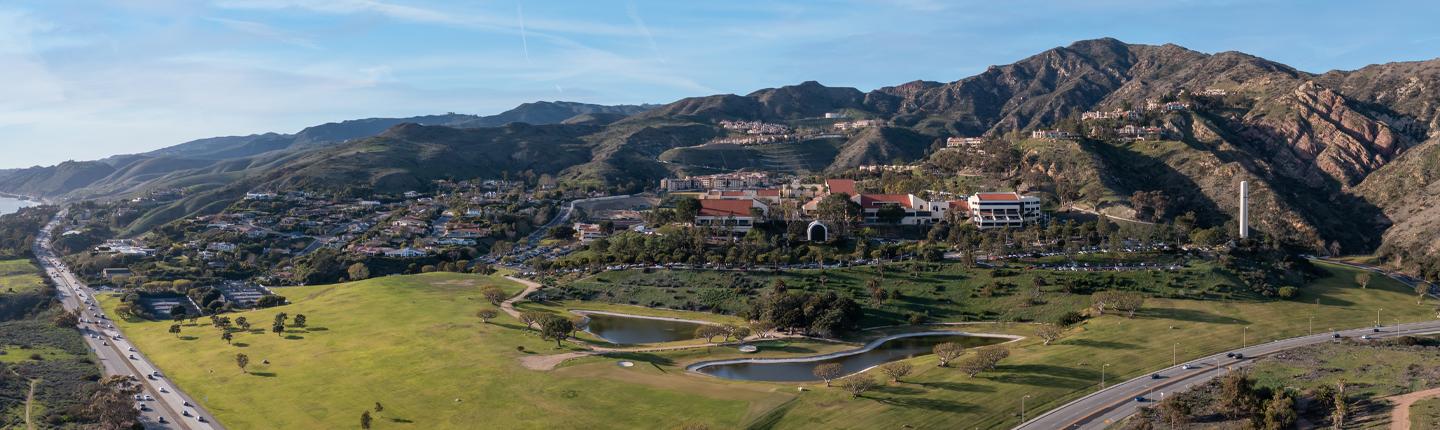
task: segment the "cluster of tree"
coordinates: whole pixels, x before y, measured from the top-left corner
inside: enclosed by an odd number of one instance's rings
[[[1202,420],[1206,422],[1225,421],[1224,427],[1253,428],[1267,430],[1280,430],[1292,428],[1299,419],[1296,396],[1286,389],[1272,389],[1257,387],[1254,380],[1243,369],[1230,372],[1199,389],[1170,395],[1155,406],[1143,408],[1126,428],[1133,430],[1164,428],[1188,428]],[[1338,393],[1328,385],[1308,394],[1313,407],[1330,412],[1333,428],[1342,428],[1348,411],[1341,382]]]
[[[1224,267],[1237,275],[1247,292],[1265,297],[1282,297],[1281,289],[1288,286],[1292,287],[1306,285],[1325,273],[1313,265],[1310,261],[1272,242],[1253,240],[1242,240],[1219,255],[1219,261]],[[1299,294],[1298,288],[1286,291],[1286,295],[1293,297]]]
[[[582,316],[576,316],[568,318],[562,316],[544,312],[531,310],[521,312],[518,319],[529,329],[538,328],[538,333],[542,339],[555,341],[557,349],[562,346],[562,342],[572,337],[576,331],[583,330],[589,320]]]
[[[31,256],[31,247],[39,231],[57,213],[58,207],[46,205],[22,208],[16,212],[0,216],[0,258],[8,259],[13,258],[25,258]]]
[[[722,341],[728,342],[733,338],[736,340],[742,340],[751,335],[752,329],[748,327],[743,327],[727,324],[721,325],[703,324],[696,328],[695,334],[695,338],[700,339],[704,339],[708,342],[713,342],[714,337],[722,337]]]
[[[489,265],[473,261],[480,254],[474,248],[456,248],[434,255],[418,258],[395,258],[375,256],[364,256],[345,254],[329,248],[321,248],[309,254],[293,260],[294,267],[291,280],[303,284],[322,284],[346,281],[354,281],[393,274],[408,274],[438,272],[473,273],[488,274],[494,271]]]
[[[1133,318],[1136,312],[1143,306],[1145,299],[1143,294],[1135,292],[1113,291],[1102,291],[1091,294],[1091,308],[1095,310],[1098,315],[1103,315],[1107,312],[1112,311],[1125,314],[1126,318]]]
[[[777,329],[793,332],[799,331],[807,334],[825,337],[833,337],[856,328],[863,315],[860,305],[850,298],[841,297],[832,291],[821,294],[808,292],[797,294],[788,292],[783,282],[777,280],[776,284],[771,290],[752,301],[751,308],[744,316],[757,320]]]

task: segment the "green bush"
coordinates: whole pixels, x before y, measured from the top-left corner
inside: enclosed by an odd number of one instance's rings
[[[1291,286],[1284,286],[1278,289],[1278,297],[1285,299],[1289,299],[1297,297],[1299,294],[1298,288]]]

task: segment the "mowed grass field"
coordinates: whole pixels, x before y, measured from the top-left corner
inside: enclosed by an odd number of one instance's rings
[[[11,259],[9,260],[0,260],[0,294],[9,293],[20,293],[37,290],[44,287],[43,279],[29,259]]]
[[[1411,429],[1416,430],[1427,430],[1440,429],[1440,397],[1433,397],[1426,399],[1417,401],[1410,406],[1410,419]]]
[[[735,356],[731,348],[719,348],[582,358],[547,373],[522,369],[516,345],[543,354],[560,352],[505,315],[486,326],[472,315],[488,305],[479,295],[481,285],[496,284],[517,292],[521,287],[497,277],[440,273],[375,279],[349,284],[287,288],[280,291],[295,303],[283,307],[237,314],[266,327],[276,312],[307,315],[311,329],[293,328],[283,337],[268,332],[238,335],[233,346],[226,346],[213,326],[185,326],[179,339],[167,332],[170,322],[121,321],[126,333],[172,377],[231,428],[342,428],[358,425],[359,414],[378,401],[386,405],[375,428],[676,428],[692,423],[724,428],[1007,428],[1017,423],[1021,396],[1026,396],[1031,416],[1097,389],[1103,364],[1111,382],[1134,377],[1171,364],[1172,346],[1181,360],[1239,347],[1247,326],[1250,343],[1307,333],[1310,315],[1315,315],[1315,330],[1372,325],[1378,308],[1387,323],[1434,318],[1433,303],[1417,304],[1412,292],[1399,283],[1377,278],[1367,290],[1353,284],[1353,270],[1322,265],[1332,275],[1304,288],[1303,296],[1293,301],[1272,302],[1151,299],[1135,319],[1105,315],[1071,329],[1065,338],[1047,347],[1034,338],[1012,344],[1013,355],[996,370],[970,378],[955,370],[936,367],[933,356],[915,357],[916,374],[855,399],[817,383],[806,385],[732,381],[686,373],[682,367],[696,361]],[[846,345],[809,341],[767,343],[766,356],[805,355],[843,349]],[[977,324],[964,330],[1029,334],[1034,327],[1027,324]],[[542,307],[624,311],[624,306],[566,302]],[[251,356],[250,374],[241,373],[233,362],[236,351]],[[615,365],[623,358],[640,364],[626,370]]]
[[[239,333],[230,346],[220,339],[220,330],[205,323],[184,326],[178,337],[167,332],[171,322],[119,321],[120,328],[178,384],[207,407],[226,426],[233,429],[358,428],[360,414],[378,402],[385,405],[373,428],[450,429],[496,428],[539,429],[574,428],[655,428],[699,421],[720,429],[738,426],[750,404],[769,393],[745,389],[700,393],[688,390],[683,377],[674,384],[653,385],[525,370],[519,364],[517,346],[544,354],[559,352],[552,341],[544,341],[504,314],[487,326],[474,316],[476,310],[491,307],[479,294],[483,285],[498,285],[515,294],[523,287],[502,278],[448,273],[385,277],[347,284],[286,288],[276,291],[294,302],[283,307],[233,314],[252,320],[254,333]],[[309,328],[292,328],[281,337],[269,332],[270,321],[277,312],[307,315]],[[249,373],[243,373],[235,364],[236,352],[250,356]],[[106,309],[113,309],[116,298],[104,298]],[[607,365],[607,370],[622,372],[617,366]]]

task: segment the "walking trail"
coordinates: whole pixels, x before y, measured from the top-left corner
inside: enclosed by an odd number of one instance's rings
[[[1408,430],[1411,428],[1410,423],[1410,411],[1411,405],[1417,401],[1430,397],[1440,395],[1440,388],[1436,388],[1409,393],[1387,398],[1391,401],[1395,403],[1391,413],[1391,417],[1390,430]]]

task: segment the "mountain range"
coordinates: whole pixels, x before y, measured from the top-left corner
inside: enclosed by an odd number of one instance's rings
[[[366,119],[321,125],[296,133],[203,139],[147,153],[0,172],[0,192],[63,198],[102,198],[168,188],[186,189],[186,199],[147,215],[131,232],[185,215],[216,210],[250,189],[312,188],[393,191],[424,188],[435,178],[497,177],[503,174],[549,174],[574,187],[636,192],[667,176],[755,168],[805,173],[840,172],[862,165],[918,162],[943,168],[942,141],[950,136],[988,136],[1012,142],[1019,156],[993,186],[1051,195],[1051,201],[1121,217],[1135,216],[1134,194],[1159,190],[1169,197],[1165,218],[1193,211],[1202,225],[1233,223],[1240,180],[1251,182],[1254,226],[1291,245],[1323,252],[1377,255],[1387,263],[1432,277],[1440,276],[1440,142],[1440,60],[1372,65],[1358,70],[1311,73],[1241,52],[1202,53],[1178,46],[1127,44],[1107,37],[1056,48],[952,82],[915,81],[866,91],[807,82],[740,95],[726,94],[687,98],[659,106],[602,106],[560,102],[531,103],[491,117],[449,114],[409,118]],[[1084,131],[1079,112],[1134,108],[1203,91],[1208,96],[1185,98],[1200,107],[1164,115],[1153,122],[1170,136],[1162,142],[1046,141],[1027,139],[1025,132],[1062,126]],[[848,134],[824,135],[786,145],[701,145],[724,134],[720,120],[753,120],[799,124],[813,122],[831,112],[881,120],[883,125]]]

